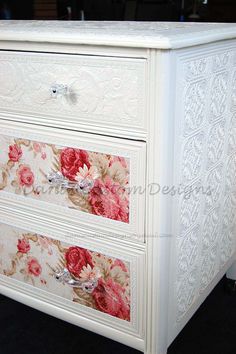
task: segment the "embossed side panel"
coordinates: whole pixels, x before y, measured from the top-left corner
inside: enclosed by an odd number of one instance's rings
[[[235,92],[236,82],[235,43],[231,41],[227,45],[219,44],[179,51],[175,56],[177,62],[175,119],[176,129],[175,141],[174,184],[179,187],[183,194],[176,196],[173,200],[174,220],[173,229],[175,248],[176,265],[172,265],[175,273],[173,277],[171,300],[175,305],[173,310],[172,319],[175,328],[181,328],[188,318],[188,313],[203,297],[211,283],[228,262],[236,250],[235,218],[236,212],[236,116]]]
[[[47,124],[52,121],[55,126],[61,120],[61,125],[67,128],[71,127],[79,129],[81,124],[100,126],[107,128],[128,128],[132,130],[146,131],[146,125],[144,117],[145,103],[145,60],[141,59],[112,58],[74,55],[11,52],[0,52],[0,102],[1,112],[14,113],[18,115],[28,115],[27,121],[41,117],[41,122]],[[67,90],[55,93],[52,89],[58,85],[64,85]]]

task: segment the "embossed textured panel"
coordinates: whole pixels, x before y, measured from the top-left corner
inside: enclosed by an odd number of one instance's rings
[[[226,263],[235,251],[236,171],[236,79],[235,57],[236,51],[232,46],[227,49],[215,46],[213,50],[202,51],[198,49],[193,50],[193,56],[183,54],[179,57],[177,71],[176,110],[177,114],[176,119],[177,125],[176,134],[177,146],[175,159],[177,168],[175,170],[175,185],[182,185],[192,192],[188,195],[180,196],[175,205],[177,221],[174,226],[176,235],[177,271],[175,284],[176,310],[176,321],[179,322]]]
[[[80,122],[98,125],[105,125],[109,124],[140,129],[145,129],[144,114],[145,88],[144,80],[145,68],[145,61],[141,59],[127,59],[78,56],[23,53],[2,53],[0,57],[0,103],[1,111],[53,116],[57,119],[65,118],[65,126],[71,122],[77,123],[78,129]],[[54,96],[50,93],[50,88],[56,84],[67,86],[67,93]]]

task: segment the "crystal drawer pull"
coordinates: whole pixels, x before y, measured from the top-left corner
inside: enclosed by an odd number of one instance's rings
[[[59,96],[62,96],[67,94],[68,89],[67,85],[61,84],[54,83],[56,84],[52,84],[52,86],[50,88],[51,97],[56,98]]]
[[[56,272],[54,272],[54,277],[58,282],[69,285],[69,286],[77,288],[81,288],[84,291],[91,294],[98,284],[98,280],[96,279],[92,279],[89,281],[84,281],[76,280],[71,277],[70,273],[67,268],[64,268],[63,270]]]
[[[80,192],[87,193],[91,190],[94,185],[94,180],[92,179],[88,179],[84,178],[77,182],[78,181],[71,181],[64,177],[61,172],[52,172],[47,175],[47,179],[49,183],[53,186],[57,188],[68,189],[74,189]]]

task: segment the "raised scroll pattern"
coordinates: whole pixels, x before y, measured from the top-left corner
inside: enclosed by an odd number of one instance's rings
[[[210,105],[211,119],[214,120],[218,118],[225,112],[226,108],[226,97],[228,81],[228,73],[226,72],[221,72],[223,73],[218,73],[214,76],[211,91],[211,101]]]
[[[97,124],[99,122],[116,122],[124,125],[133,124],[140,127],[143,123],[144,95],[144,65],[143,61],[118,60],[113,58],[100,60],[90,57],[41,54],[33,55],[28,55],[21,53],[16,56],[10,53],[0,55],[0,104],[1,110],[23,112],[38,114],[46,114],[73,118],[79,121],[85,119]],[[66,94],[61,96],[56,99],[51,96],[50,91],[51,86],[56,83],[66,85],[68,89]]]
[[[188,274],[185,278],[176,284],[177,288],[177,321],[181,320],[181,319],[192,304],[194,300],[195,294],[196,288],[195,290],[196,284],[196,269],[193,270],[193,271]]]
[[[213,244],[214,244],[218,237],[217,230],[218,232],[219,212],[219,208],[217,208],[207,215],[207,216],[204,223],[202,233],[202,238],[203,252],[206,252],[209,247]]]
[[[200,133],[188,139],[184,147],[183,158],[183,168],[182,166],[183,182],[187,183],[191,181],[196,177],[198,176],[201,169],[202,165],[203,158],[202,153],[204,134]]]
[[[197,190],[197,189],[200,184],[200,182],[194,185],[190,186],[193,191],[190,195],[189,198],[182,198],[181,206],[180,211],[180,215],[179,236],[184,236],[186,232],[188,232],[195,223],[198,218],[200,210],[200,195]]]
[[[228,158],[226,169],[226,187],[225,189],[226,193],[230,194],[234,191],[236,191],[236,177],[235,179],[236,173],[236,155],[234,154]]]
[[[217,204],[219,201],[221,196],[222,190],[223,167],[222,163],[215,168],[208,173],[206,180],[205,187],[209,189],[209,192],[206,196],[205,205],[205,212],[206,212],[213,208],[213,206]]]
[[[202,125],[204,119],[205,109],[205,97],[207,86],[206,80],[203,80],[189,84],[186,91],[185,104],[185,110],[184,131],[184,135],[188,135],[197,129]]]
[[[221,53],[213,57],[213,71],[215,71],[224,70],[229,64],[231,56],[230,52],[225,52],[227,53]]]
[[[233,75],[232,86],[232,91],[231,104],[231,108],[233,111],[236,110],[236,70],[235,70]]]
[[[235,228],[233,227],[228,230],[228,231],[223,233],[223,236],[221,242],[220,262],[221,267],[223,267],[228,260],[232,255],[234,253],[236,241],[235,243]]]
[[[199,234],[199,225],[195,226],[190,232],[187,233],[184,239],[180,239],[179,244],[178,271],[178,278],[182,278],[192,267],[195,263],[197,255],[197,250],[196,245],[198,240]]]
[[[236,199],[236,119],[235,111],[236,107],[236,75],[235,66],[236,51],[230,47],[224,50],[220,47],[218,51],[206,51],[200,56],[197,50],[198,59],[194,56],[181,57],[180,66],[177,77],[177,93],[181,88],[182,92],[181,108],[178,112],[184,112],[181,117],[176,117],[176,121],[181,120],[176,135],[178,143],[175,150],[175,157],[178,161],[178,171],[176,171],[176,184],[187,185],[200,184],[195,181],[202,181],[205,191],[209,189],[209,193],[193,193],[187,201],[182,195],[176,203],[176,208],[178,217],[176,223],[176,248],[178,267],[176,274],[176,322],[181,321],[194,303],[210,284],[219,270],[224,266],[236,250],[235,230]]]
[[[186,80],[191,80],[199,77],[206,74],[207,66],[208,63],[206,58],[202,58],[200,59],[191,61],[184,64],[184,71]]]
[[[228,155],[232,154],[236,152],[236,114],[235,112],[232,116],[230,125],[229,138]]]
[[[217,264],[218,249],[217,245],[215,245],[211,248],[210,252],[207,252],[204,257],[201,264],[201,268],[200,287],[200,294],[205,289],[212,280],[214,277],[217,271]]]
[[[222,219],[223,227],[223,231],[227,230],[229,227],[233,227],[235,222],[235,218],[236,202],[236,193],[234,190],[234,193],[232,193],[227,196],[223,205],[223,221]]]
[[[221,160],[222,156],[223,156],[225,139],[224,140],[225,134],[225,121],[220,121],[212,127],[209,133],[208,139],[207,152],[207,167],[209,168],[211,167]]]

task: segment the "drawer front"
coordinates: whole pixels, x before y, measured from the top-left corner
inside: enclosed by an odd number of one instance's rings
[[[101,137],[87,134],[64,131],[48,128],[25,125],[18,123],[0,121],[0,147],[1,151],[0,158],[0,198],[5,199],[13,200],[17,208],[22,205],[28,207],[36,209],[39,218],[57,219],[62,223],[66,219],[69,224],[85,225],[98,231],[104,231],[115,236],[128,236],[143,242],[144,228],[145,144],[141,142],[135,142],[112,138]]]
[[[136,251],[130,251],[117,247],[115,251],[110,247],[89,242],[77,235],[65,235],[50,231],[46,233],[42,226],[24,228],[16,219],[13,226],[9,218],[4,216],[0,212],[0,282],[8,282],[10,286],[23,291],[47,302],[52,302],[59,307],[61,306],[74,313],[122,330],[142,336],[142,316],[143,306],[141,302],[143,298],[143,253]]]
[[[111,58],[91,56],[10,52],[0,52],[0,104],[1,112],[15,113],[18,117],[23,116],[22,120],[51,124],[68,128],[84,129],[82,127],[94,126],[112,130],[113,135],[116,129],[146,131],[144,118],[145,94],[145,60],[141,59]]]

